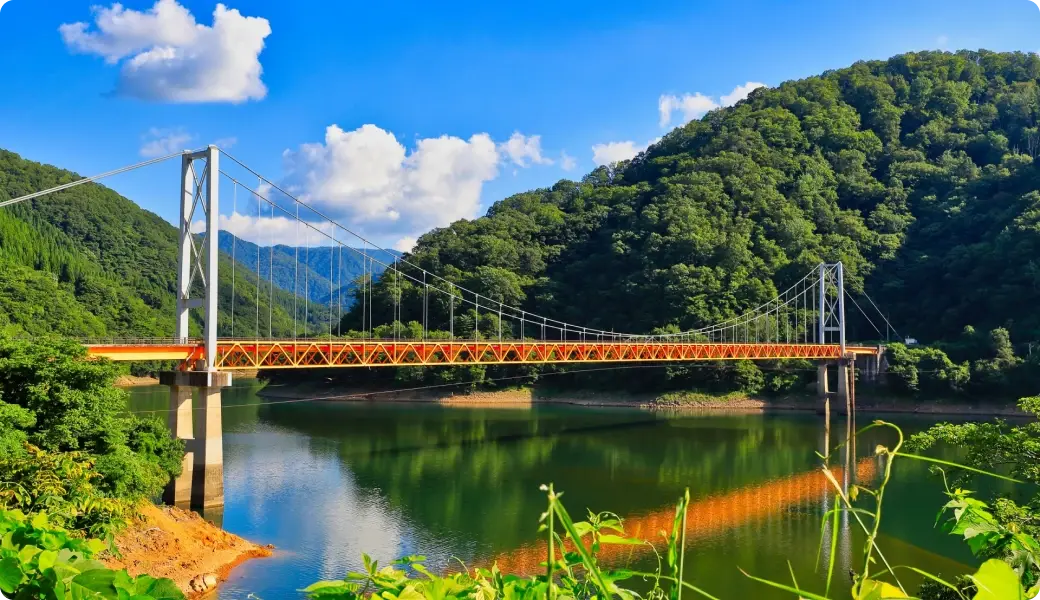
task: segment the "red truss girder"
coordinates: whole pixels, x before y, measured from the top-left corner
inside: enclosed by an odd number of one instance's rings
[[[223,370],[246,369],[285,369],[289,368],[423,366],[439,365],[641,362],[736,360],[816,359],[838,359],[841,349],[835,345],[766,343],[758,344],[634,342],[514,342],[482,341],[478,342],[416,341],[228,341],[218,343],[216,367]],[[858,354],[877,354],[878,349],[869,347],[847,347],[847,352]]]

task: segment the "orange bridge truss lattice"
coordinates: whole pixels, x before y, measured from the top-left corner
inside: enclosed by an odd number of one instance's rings
[[[218,342],[214,365],[219,370],[376,367],[500,364],[677,362],[690,361],[798,359],[831,360],[840,358],[840,345],[833,344],[666,342],[476,341],[296,340],[271,340],[261,341],[225,340]],[[87,345],[89,355],[124,361],[168,359],[180,360],[184,369],[204,358],[205,350],[202,344],[138,344]],[[878,354],[877,347],[848,346],[845,352],[853,354]]]

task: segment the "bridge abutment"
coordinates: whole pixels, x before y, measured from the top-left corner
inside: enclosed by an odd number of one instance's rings
[[[829,417],[831,413],[831,398],[835,399],[838,414],[847,414],[855,408],[852,406],[854,395],[855,357],[851,355],[834,362],[827,361],[819,363],[817,367],[817,380],[816,385],[818,404],[818,413]],[[837,367],[837,383],[836,390],[832,392],[830,385],[830,369],[833,365]]]
[[[170,410],[168,423],[172,434],[185,442],[185,454],[181,474],[169,483],[163,494],[163,501],[169,504],[199,509],[218,507],[224,505],[221,394],[222,388],[231,386],[231,373],[210,371],[176,371],[160,373],[160,383],[170,388]]]

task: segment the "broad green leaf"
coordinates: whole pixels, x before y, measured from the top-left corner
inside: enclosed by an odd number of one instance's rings
[[[138,584],[138,592],[146,594],[155,600],[184,600],[185,596],[171,579],[165,578],[151,580],[147,588],[143,589]]]
[[[97,554],[102,552],[107,548],[106,544],[102,540],[96,539],[91,539],[86,542],[87,548],[91,554]]]
[[[37,563],[40,571],[44,571],[53,567],[57,561],[58,553],[53,551],[44,551],[39,554]]]
[[[339,580],[333,581],[321,581],[314,583],[309,586],[298,591],[309,594],[320,591],[324,591],[341,590],[345,592],[349,590],[352,584]]]
[[[60,550],[64,545],[60,537],[54,533],[47,530],[40,535],[40,545],[44,548],[50,550]]]
[[[9,594],[13,593],[22,580],[23,576],[18,560],[14,558],[7,558],[0,561],[0,590]]]
[[[990,559],[985,562],[974,575],[970,576],[979,590],[972,600],[1024,600],[1025,596],[1019,578],[1009,565],[998,559]]]
[[[116,572],[112,584],[118,590],[124,590],[130,594],[136,593],[138,588],[139,582],[130,576],[129,573],[124,570]],[[151,578],[146,575],[142,575],[139,579],[141,585],[146,587],[150,582]]]
[[[27,564],[31,563],[34,557],[39,554],[42,550],[36,546],[28,545],[23,547],[18,553],[18,558],[22,564]]]
[[[415,585],[407,585],[398,596],[398,600],[424,600],[425,596],[417,590]]]
[[[50,528],[49,527],[48,517],[47,514],[42,512],[35,514],[31,520],[31,526],[35,529],[39,529],[41,530]]]
[[[73,591],[78,586],[82,588],[104,594],[114,596],[115,592],[114,581],[118,572],[104,568],[83,571],[72,579]]]

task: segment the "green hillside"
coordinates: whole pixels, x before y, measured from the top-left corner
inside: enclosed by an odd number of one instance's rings
[[[0,210],[0,270],[5,275],[0,283],[0,322],[28,335],[59,333],[72,336],[169,336],[173,335],[176,292],[177,228],[102,185],[87,184]],[[11,198],[80,178],[74,173],[23,159],[12,152],[0,151],[0,199]],[[278,289],[271,290],[260,282],[260,333],[290,334],[293,330],[293,295]],[[256,280],[250,271],[239,268],[235,289],[235,335],[253,335],[257,329]],[[220,334],[230,335],[232,298],[230,257],[221,256]],[[328,323],[328,310],[319,307],[311,313],[313,327]],[[192,322],[193,335],[200,331],[200,322]]]
[[[716,110],[673,131],[630,162],[598,168],[579,181],[562,180],[551,187],[518,194],[493,204],[486,217],[455,223],[422,236],[410,260],[494,299],[591,327],[639,332],[696,328],[724,320],[771,298],[822,261],[845,263],[848,287],[855,296],[869,292],[902,335],[955,348],[976,347],[957,360],[1005,360],[1006,334],[987,335],[992,328],[1006,327],[1020,355],[1040,336],[1040,170],[1034,160],[1040,150],[1040,57],[1033,54],[961,51],[914,53],[868,62],[755,92],[735,106]],[[421,314],[421,296],[416,289],[405,289],[405,320]],[[431,309],[437,328],[446,328],[447,310],[437,298]],[[860,319],[852,336],[861,340],[882,337]],[[343,325],[357,329],[361,318],[355,311]],[[385,288],[375,298],[391,297]]]

